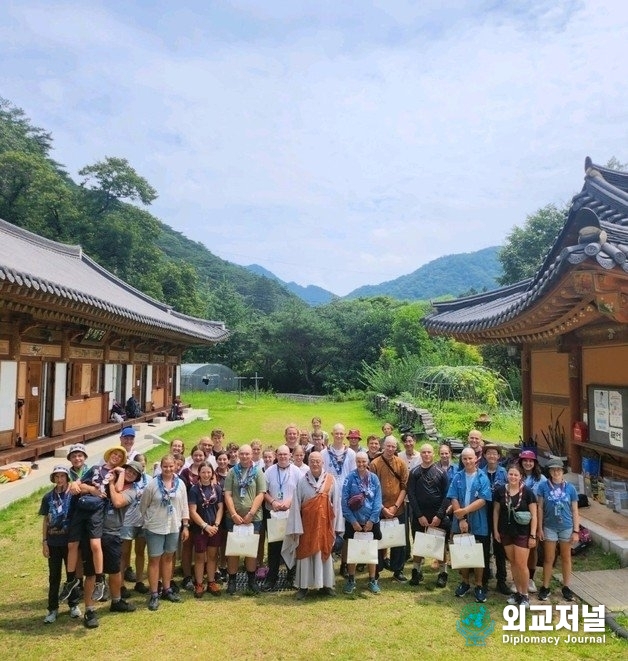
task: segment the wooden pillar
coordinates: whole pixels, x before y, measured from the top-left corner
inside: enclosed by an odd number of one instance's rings
[[[522,422],[523,430],[522,437],[525,444],[528,440],[532,435],[532,410],[531,353],[529,345],[524,344],[522,347],[521,358],[522,399]]]
[[[572,442],[573,438],[573,427],[576,422],[582,421],[582,372],[581,349],[580,344],[570,347],[568,359],[569,395],[569,427],[566,431],[568,442],[567,451],[568,461],[568,465],[574,473],[580,472],[581,462],[581,446],[576,445]]]

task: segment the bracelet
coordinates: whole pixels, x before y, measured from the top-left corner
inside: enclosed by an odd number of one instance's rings
[[[182,526],[184,528],[188,528],[190,527],[189,524],[190,523],[183,523]]]
[[[202,529],[202,531],[204,531],[208,528],[208,524],[206,523],[205,523]]]

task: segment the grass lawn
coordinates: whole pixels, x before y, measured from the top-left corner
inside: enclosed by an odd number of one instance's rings
[[[456,599],[452,593],[457,581],[456,571],[450,574],[450,585],[442,591],[434,587],[435,573],[428,568],[425,582],[418,588],[393,583],[387,571],[381,576],[382,594],[375,596],[365,591],[366,575],[358,575],[358,595],[350,598],[341,594],[342,582],[339,578],[337,598],[312,598],[297,604],[291,591],[255,597],[242,596],[196,599],[186,593],[181,604],[162,603],[158,612],[148,612],[145,597],[133,596],[138,611],[128,614],[110,614],[106,604],[99,604],[100,629],[87,631],[80,621],[69,620],[67,606],[63,606],[56,624],[44,625],[42,620],[46,612],[47,567],[40,550],[41,521],[37,513],[41,492],[0,511],[0,627],[5,659],[121,659],[172,658],[211,659],[224,656],[245,659],[423,659],[457,658],[515,660],[528,653],[557,660],[576,659],[626,659],[628,644],[606,631],[606,644],[561,643],[555,647],[528,643],[515,647],[502,642],[504,596],[490,593],[487,606],[496,627],[483,648],[467,646],[455,627],[464,605],[472,602],[472,598]],[[320,415],[327,430],[337,421],[360,428],[363,436],[378,432],[381,423],[356,402],[304,404],[245,395],[240,405],[235,395],[204,396],[212,418],[210,422],[194,422],[175,431],[189,447],[216,425],[224,429],[228,439],[241,443],[257,437],[266,443],[279,444],[285,424],[292,422],[308,427],[312,415]],[[595,548],[574,562],[576,570],[585,560],[589,569],[616,567],[616,559]],[[159,456],[164,450],[156,447],[150,457]],[[566,634],[547,632],[564,640]]]

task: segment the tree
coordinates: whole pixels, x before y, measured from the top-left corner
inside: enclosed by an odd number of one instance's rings
[[[566,218],[568,207],[558,208],[553,204],[549,204],[528,216],[523,227],[515,226],[507,238],[506,244],[499,253],[499,259],[503,267],[503,274],[499,280],[502,285],[512,284],[524,279],[532,277],[540,266],[544,258],[563,226]]]
[[[92,165],[83,167],[78,173],[84,178],[80,185],[94,192],[97,208],[95,213],[100,214],[107,212],[115,202],[124,201],[138,201],[145,205],[150,205],[157,197],[157,191],[131,167],[127,159],[112,157],[106,157],[104,161],[100,161]]]

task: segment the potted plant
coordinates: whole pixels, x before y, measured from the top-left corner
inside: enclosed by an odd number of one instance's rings
[[[549,450],[549,454],[550,458],[557,458],[564,462],[567,460],[566,451],[566,434],[564,426],[560,424],[560,418],[566,409],[562,409],[554,421],[552,411],[550,409],[550,423],[548,426],[547,434],[543,429],[541,432]]]

